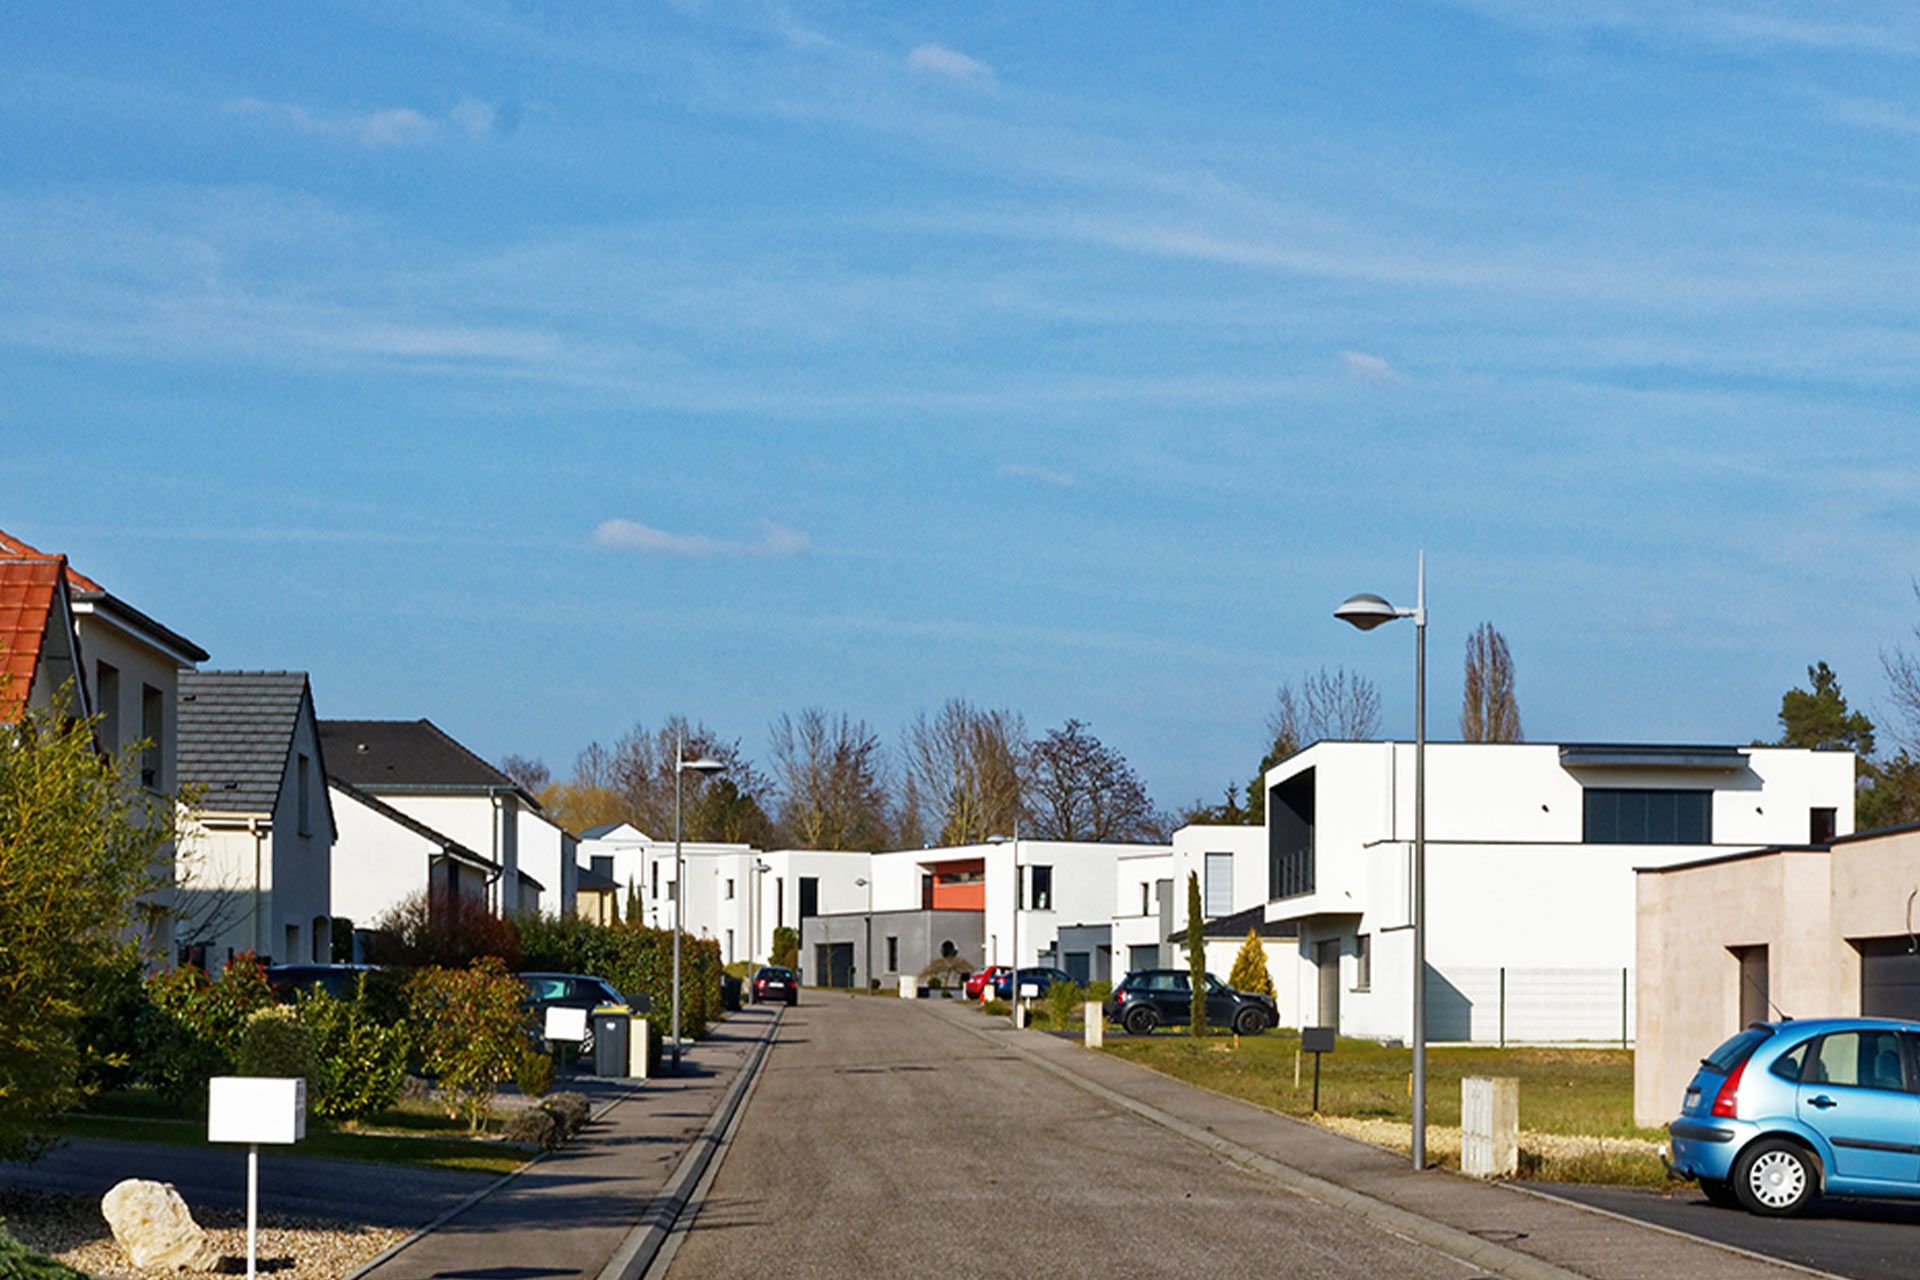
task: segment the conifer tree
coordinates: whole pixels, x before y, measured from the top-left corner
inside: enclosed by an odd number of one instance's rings
[[[1197,873],[1190,871],[1188,889],[1186,943],[1188,951],[1190,978],[1190,1033],[1195,1036],[1205,1036],[1208,1031],[1206,1008],[1206,968],[1201,890]]]
[[[1254,927],[1250,927],[1246,938],[1236,957],[1229,976],[1229,985],[1238,991],[1273,996],[1274,992],[1264,948]]]

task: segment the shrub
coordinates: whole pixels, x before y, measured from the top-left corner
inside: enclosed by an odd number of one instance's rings
[[[919,973],[919,978],[931,988],[939,988],[950,985],[959,986],[972,971],[972,966],[963,958],[956,955],[936,957]]]
[[[0,1276],[8,1280],[91,1280],[85,1273],[30,1251],[0,1227]]]
[[[154,975],[146,982],[147,1005],[143,1011],[144,1023],[137,1032],[136,1074],[171,1101],[195,1110],[205,1105],[208,1078],[233,1071],[249,1015],[275,1003],[261,967],[251,954],[243,954],[227,965],[216,980],[201,971],[185,966]]]
[[[525,989],[497,958],[484,957],[461,970],[433,966],[419,971],[408,982],[410,1021],[426,1069],[434,1074],[449,1117],[465,1116],[471,1129],[478,1131],[486,1119],[498,1084],[512,1078],[528,1034],[526,1013],[521,1004]]]
[[[579,1132],[591,1119],[592,1105],[585,1095],[571,1091],[562,1091],[545,1100],[542,1105],[545,1110],[552,1114],[566,1136],[570,1137]]]
[[[551,1150],[559,1146],[564,1136],[556,1118],[538,1106],[518,1110],[503,1126],[502,1135],[506,1141],[533,1146],[543,1150]]]
[[[1113,985],[1110,981],[1095,981],[1088,984],[1084,989],[1086,1001],[1099,1003],[1103,1002],[1111,996]]]
[[[995,998],[991,998],[982,1002],[980,1008],[985,1015],[996,1017],[1005,1017],[1010,1015],[1011,1008],[1008,1002]]]
[[[429,894],[417,891],[379,919],[367,950],[373,963],[410,968],[433,966],[462,968],[483,957],[496,957],[510,970],[521,967],[522,945],[515,922],[493,914],[481,903],[457,894],[449,897]]]
[[[1274,992],[1265,951],[1255,928],[1250,927],[1246,938],[1235,958],[1228,980],[1230,986],[1237,990],[1273,996]]]
[[[360,976],[351,999],[340,1001],[318,986],[303,995],[296,1007],[300,1020],[313,1034],[315,1065],[309,1104],[315,1114],[330,1120],[353,1121],[391,1107],[405,1086],[409,1039],[403,1025],[392,1025],[375,1015],[375,1002],[365,975]]]
[[[798,969],[799,961],[800,938],[797,930],[788,926],[778,926],[773,930],[770,963],[775,966]]]
[[[554,1061],[548,1054],[527,1048],[522,1054],[515,1070],[514,1078],[516,1086],[522,1094],[528,1097],[538,1097],[546,1093],[552,1086],[554,1075]]]
[[[1076,1010],[1086,997],[1083,989],[1076,983],[1069,980],[1053,982],[1046,992],[1045,1003],[1051,1027],[1062,1030],[1068,1026]]]
[[[245,1076],[296,1077],[307,1081],[309,1094],[316,1092],[314,1078],[315,1058],[313,1034],[292,1008],[276,1005],[256,1010],[247,1019],[235,1057],[236,1074]]]
[[[121,1087],[134,1077],[140,1052],[139,1030],[147,1016],[149,1000],[144,983],[144,964],[136,946],[126,945],[91,966],[86,974],[81,1016],[76,1037],[81,1053],[80,1087],[89,1095]]]

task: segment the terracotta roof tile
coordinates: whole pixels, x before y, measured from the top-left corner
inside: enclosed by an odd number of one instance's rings
[[[53,610],[64,561],[57,557],[0,559],[0,672],[6,673],[5,688],[0,691],[0,721],[10,722],[17,717],[30,692],[43,646],[48,619]]]
[[[61,558],[42,551],[0,529],[0,556],[23,559],[49,561]],[[69,586],[73,591],[91,594],[105,594],[105,588],[95,581],[67,565],[65,570]]]

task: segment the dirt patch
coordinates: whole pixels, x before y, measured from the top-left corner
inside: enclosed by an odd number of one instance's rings
[[[0,1190],[0,1223],[27,1247],[93,1275],[138,1280],[176,1280],[189,1275],[245,1274],[245,1210],[192,1207],[196,1222],[207,1230],[222,1259],[213,1272],[199,1273],[136,1269],[114,1240],[93,1197],[6,1188]],[[259,1272],[287,1280],[337,1280],[406,1236],[404,1231],[264,1213],[260,1217],[257,1252]]]

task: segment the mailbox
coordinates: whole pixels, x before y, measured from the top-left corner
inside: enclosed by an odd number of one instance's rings
[[[214,1077],[210,1082],[208,1124],[209,1142],[256,1144],[291,1144],[306,1137],[306,1083],[304,1079],[269,1077]]]
[[[545,1012],[545,1038],[550,1042],[572,1042],[576,1044],[585,1040],[587,1033],[587,1013],[586,1009],[558,1006],[548,1006]]]
[[[1019,984],[1019,994],[1021,999],[1034,999],[1039,997],[1040,991],[1038,982],[1024,981]]]
[[[1301,1030],[1302,1048],[1305,1052],[1317,1054],[1329,1053],[1335,1051],[1336,1027],[1308,1027]]]

